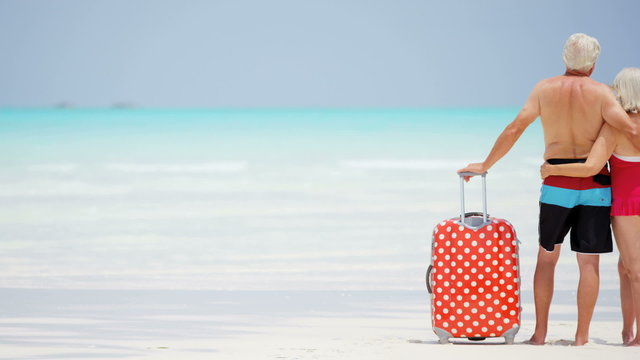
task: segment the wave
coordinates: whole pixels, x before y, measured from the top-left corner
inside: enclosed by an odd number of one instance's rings
[[[341,161],[340,164],[343,167],[370,170],[455,170],[465,165],[469,162],[468,159],[464,160],[458,159],[383,159],[360,159],[358,160],[349,160]]]
[[[113,171],[132,173],[150,174],[165,173],[186,173],[190,174],[209,173],[225,173],[244,172],[248,167],[248,163],[243,161],[236,162],[223,162],[203,163],[181,164],[162,164],[128,163],[114,163],[105,165],[106,169]]]

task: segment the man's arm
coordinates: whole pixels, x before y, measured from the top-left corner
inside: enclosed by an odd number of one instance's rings
[[[502,132],[497,139],[491,151],[484,161],[480,163],[472,163],[456,172],[465,172],[484,173],[490,168],[508,152],[516,142],[525,130],[540,114],[540,108],[538,94],[538,85],[531,93],[527,101],[517,116]],[[468,181],[468,177],[465,179]]]
[[[606,122],[617,129],[632,142],[632,143],[640,152],[640,137],[638,136],[638,126],[628,115],[621,106],[608,88],[605,90],[605,97],[602,108],[602,117]]]

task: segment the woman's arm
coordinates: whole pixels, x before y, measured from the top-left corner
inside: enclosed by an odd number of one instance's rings
[[[555,175],[575,177],[585,177],[592,176],[600,172],[611,155],[616,145],[616,135],[615,131],[609,124],[605,124],[599,134],[595,142],[585,163],[579,163],[556,165],[551,165],[545,162],[541,167],[541,176],[543,179],[549,176]]]

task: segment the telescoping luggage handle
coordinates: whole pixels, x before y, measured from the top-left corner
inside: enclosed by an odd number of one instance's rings
[[[487,224],[489,215],[487,213],[486,181],[486,176],[487,172],[482,173],[466,172],[458,173],[460,180],[460,224],[473,229],[477,229]],[[483,204],[482,219],[482,224],[474,223],[470,221],[469,222],[465,221],[466,215],[481,215],[477,213],[465,213],[465,206],[464,177],[469,176],[478,176],[478,175],[482,177],[482,200]]]

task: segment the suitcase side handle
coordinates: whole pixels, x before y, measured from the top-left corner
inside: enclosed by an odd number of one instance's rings
[[[465,207],[464,182],[464,177],[469,176],[475,176],[480,175],[482,178],[482,194],[483,210],[482,214],[483,218],[483,223],[486,223],[488,218],[487,211],[486,183],[486,178],[487,172],[482,173],[466,172],[461,172],[463,173],[458,173],[460,181],[460,223],[465,225]]]
[[[433,269],[433,267],[434,266],[430,265],[429,266],[426,273],[426,283],[427,289],[429,294],[432,294],[431,281],[431,273]]]

